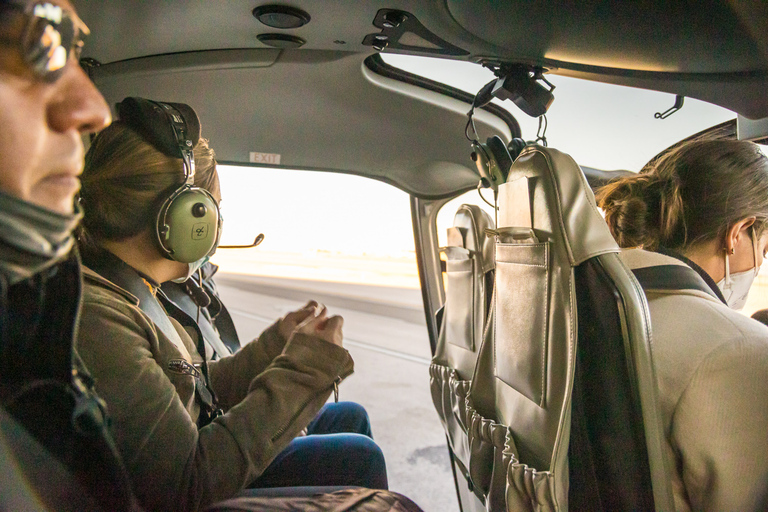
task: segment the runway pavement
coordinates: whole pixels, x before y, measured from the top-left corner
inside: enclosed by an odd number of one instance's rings
[[[330,313],[343,315],[345,344],[355,360],[355,373],[340,386],[340,400],[355,401],[365,406],[370,415],[375,439],[384,452],[387,462],[390,489],[410,497],[427,512],[459,512],[444,434],[430,398],[428,368],[430,357],[429,345],[419,290],[248,276],[220,273],[215,277],[220,293],[232,315],[242,342],[251,340],[278,318],[288,312],[299,308],[311,298],[328,306]]]

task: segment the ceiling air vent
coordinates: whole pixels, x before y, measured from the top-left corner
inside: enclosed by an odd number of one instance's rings
[[[261,34],[257,35],[257,39],[264,44],[272,47],[286,49],[294,49],[303,46],[306,42],[305,40],[299,37],[286,34],[266,33],[268,34]]]
[[[278,5],[263,5],[255,8],[252,12],[253,16],[262,23],[272,28],[281,29],[293,29],[301,27],[307,24],[311,19],[309,14],[302,10],[288,6]]]

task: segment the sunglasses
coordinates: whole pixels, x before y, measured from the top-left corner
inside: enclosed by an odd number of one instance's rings
[[[0,42],[17,46],[27,67],[38,78],[46,82],[53,82],[61,76],[71,53],[78,61],[84,43],[83,37],[89,34],[88,28],[75,13],[52,3],[41,1],[28,4],[22,4],[9,1],[0,1],[0,26],[1,30]]]

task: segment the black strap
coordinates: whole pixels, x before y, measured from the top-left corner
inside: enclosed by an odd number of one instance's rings
[[[202,267],[203,280],[202,284],[203,288],[212,300],[208,310],[221,339],[233,354],[241,348],[240,340],[231,316],[219,295],[213,277],[218,270],[218,266],[209,262]]]
[[[229,347],[225,344],[216,330],[216,326],[212,324],[204,306],[197,304],[187,289],[190,286],[198,286],[191,279],[185,284],[169,282],[161,286],[162,295],[157,296],[162,298],[167,311],[171,316],[184,325],[192,321],[199,329],[205,342],[211,347],[218,358],[224,357],[231,354]],[[198,319],[198,308],[200,308],[200,313]],[[205,357],[204,352],[200,355]]]
[[[170,282],[164,283],[161,288],[165,295],[191,319],[196,322],[208,343],[219,357],[224,357],[238,351],[242,347],[233,321],[226,307],[220,299],[215,283],[212,278],[218,269],[217,265],[207,262],[200,270],[202,277],[202,284],[198,272],[182,284]],[[200,315],[197,314],[200,306]],[[173,317],[179,320],[172,312]]]
[[[716,282],[712,278],[703,268],[696,263],[677,251],[663,247],[659,247],[656,252],[672,257],[681,261],[687,265],[697,273],[709,287],[710,289],[723,304],[727,305],[727,302]]]
[[[217,294],[214,298],[220,306],[218,313],[212,317],[221,339],[223,343],[227,346],[232,354],[241,348],[240,341],[234,323],[231,316],[223,302],[219,298]],[[208,291],[208,282],[204,280],[204,286]]]
[[[690,267],[678,265],[660,265],[658,266],[646,267],[631,270],[644,290],[696,290],[707,294],[717,299],[720,299],[712,289],[702,278],[699,274]]]
[[[204,362],[199,367],[200,372],[192,374],[195,378],[196,384],[195,388],[198,400],[202,407],[201,414],[198,420],[199,427],[205,426],[217,417],[224,413],[218,406],[218,401],[215,393],[210,385],[210,380],[208,370],[208,363],[206,359],[206,352],[205,339],[199,325],[173,302],[166,295],[162,289],[158,288],[156,299],[161,303],[168,315],[174,318],[184,327],[194,331],[197,339],[197,351]]]

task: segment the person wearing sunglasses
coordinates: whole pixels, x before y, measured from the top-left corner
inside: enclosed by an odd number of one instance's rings
[[[140,511],[125,470],[108,429],[106,405],[93,390],[94,383],[72,344],[79,322],[82,282],[81,267],[72,232],[83,216],[75,201],[84,161],[83,135],[101,130],[112,121],[108,105],[77,63],[87,29],[67,0],[37,2],[0,0],[0,179],[0,510]],[[341,500],[348,503],[350,490],[339,496],[328,494],[303,498],[289,506],[317,510]],[[271,497],[225,505],[226,510],[255,510],[271,506]],[[371,498],[410,502],[406,499],[387,492],[362,490]]]
[[[0,1],[0,161],[0,510],[132,510],[136,507],[126,475],[108,433],[104,403],[92,391],[92,381],[72,346],[80,304],[80,267],[71,232],[82,216],[73,199],[79,188],[84,154],[81,135],[99,130],[111,122],[108,106],[77,62],[87,28],[67,1],[40,2]]]

